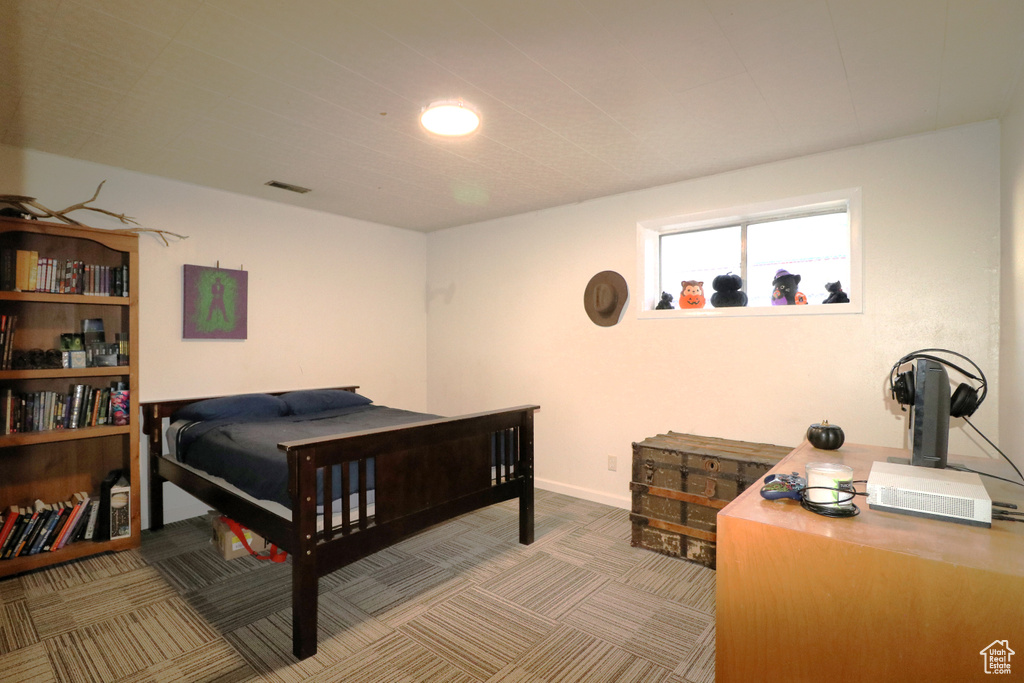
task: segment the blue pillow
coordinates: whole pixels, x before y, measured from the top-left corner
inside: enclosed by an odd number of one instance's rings
[[[227,419],[256,419],[288,415],[288,406],[279,397],[268,394],[243,394],[199,401],[178,410],[171,417],[172,421],[182,419],[192,421]]]
[[[281,397],[292,415],[302,415],[370,404],[372,400],[351,391],[327,389],[319,389],[317,390],[304,390],[285,393]]]

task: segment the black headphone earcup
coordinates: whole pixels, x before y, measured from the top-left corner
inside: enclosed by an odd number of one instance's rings
[[[952,395],[950,402],[950,417],[970,417],[978,407],[978,395],[976,390],[972,387],[965,383],[961,383],[956,389]]]
[[[912,369],[898,375],[892,389],[893,396],[895,400],[902,405],[911,405],[914,403],[915,391],[914,371]]]

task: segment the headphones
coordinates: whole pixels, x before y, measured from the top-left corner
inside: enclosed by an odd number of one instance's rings
[[[916,359],[924,359],[931,360],[953,369],[965,376],[982,384],[977,390],[966,383],[960,383],[954,391],[950,400],[950,417],[971,417],[987,396],[987,382],[983,371],[970,359],[956,352],[939,348],[927,348],[912,352],[899,359],[893,366],[890,372],[890,390],[893,398],[902,406],[913,405],[915,398],[915,380],[913,368],[905,372],[898,373],[900,367]],[[966,361],[977,371],[977,376],[948,361],[930,354],[933,352],[939,352],[957,357]]]

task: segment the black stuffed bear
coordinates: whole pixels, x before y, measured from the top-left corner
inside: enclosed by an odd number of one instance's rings
[[[824,304],[847,303],[850,301],[848,296],[842,289],[840,281],[825,284],[825,289],[829,292],[829,296],[823,301]]]
[[[656,305],[655,310],[665,310],[673,308],[672,303],[673,299],[672,295],[666,292],[662,292],[660,302]]]
[[[711,306],[716,307],[742,307],[747,305],[748,299],[747,294],[741,290],[742,280],[740,276],[730,272],[715,277],[712,282],[712,286],[715,291],[710,298]]]

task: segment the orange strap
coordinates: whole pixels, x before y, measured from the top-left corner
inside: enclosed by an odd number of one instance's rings
[[[269,555],[260,555],[253,551],[245,537],[244,530],[237,522],[225,516],[219,517],[231,530],[251,555],[257,559],[262,560],[269,560],[273,562],[280,563],[284,562],[287,558],[287,554],[284,550],[279,550],[275,544],[271,544]]]

